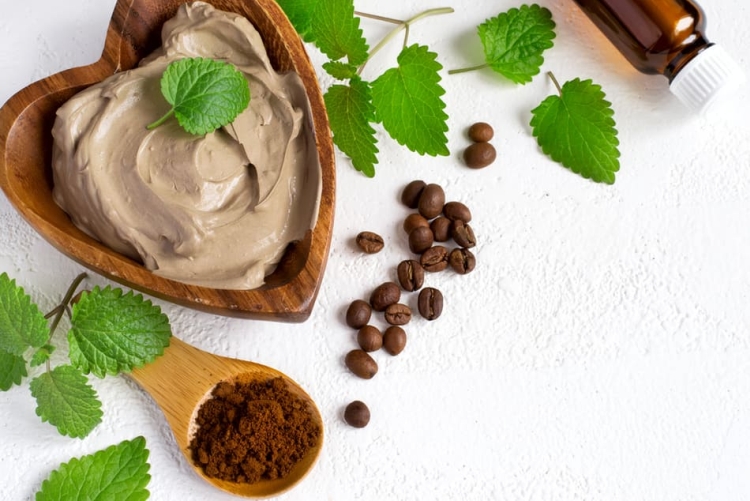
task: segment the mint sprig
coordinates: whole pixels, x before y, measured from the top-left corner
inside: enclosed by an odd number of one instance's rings
[[[278,0],[280,5],[304,40],[315,44],[331,60],[323,64],[323,69],[337,80],[348,81],[348,85],[335,83],[326,90],[324,97],[334,144],[351,159],[354,168],[369,177],[374,177],[378,154],[375,124],[381,124],[387,133],[400,144],[421,155],[448,155],[446,130],[448,117],[446,113],[439,73],[442,68],[436,54],[423,45],[408,45],[409,26],[421,19],[433,15],[453,12],[452,7],[429,9],[406,20],[400,20],[356,12],[352,0],[335,0],[323,2],[311,0]],[[370,82],[361,77],[367,62],[402,31],[406,32],[402,50],[397,59],[397,66],[389,69]],[[361,30],[359,17],[367,17],[394,24],[395,28],[370,50]]]
[[[50,501],[71,500],[82,501],[115,500],[140,501],[149,499],[149,492],[146,488],[151,478],[149,473],[150,467],[148,460],[149,453],[144,437],[138,437],[132,440],[127,440],[90,455],[72,459],[55,470],[43,482],[41,488],[36,494],[35,501]]]
[[[244,75],[231,64],[207,58],[186,58],[170,63],[161,78],[161,90],[166,100],[172,107],[167,113],[146,128],[154,129],[174,115],[182,127],[188,132],[195,135],[203,135],[229,124],[248,106],[250,99],[249,85]]]
[[[46,316],[53,319],[48,327],[47,320],[23,289],[3,273],[0,277],[0,353],[0,390],[7,391],[14,385],[21,384],[30,367],[44,366],[44,371],[31,380],[30,387],[32,395],[37,401],[37,413],[42,420],[55,426],[61,434],[73,437],[85,437],[102,420],[101,403],[85,374],[92,373],[100,377],[127,371],[151,362],[160,355],[168,344],[171,334],[168,320],[159,308],[139,295],[108,287],[83,294],[73,307],[70,330],[68,334],[70,364],[63,364],[53,368],[50,357],[55,348],[51,340],[65,312],[70,312],[71,299],[85,275],[78,276],[68,289],[62,302]]]
[[[553,75],[549,74],[560,94],[549,96],[536,108],[532,111],[531,127],[539,145],[544,153],[557,162],[586,178],[599,182],[614,184],[615,174],[619,169],[619,142],[613,116],[614,112],[601,87],[590,80],[573,79],[560,87]]]
[[[533,76],[537,75],[544,60],[542,54],[553,45],[555,23],[549,10],[536,4],[513,8],[487,20],[478,26],[478,34],[484,49],[485,64],[466,68],[450,70],[449,74],[459,73],[476,70],[488,67],[516,84],[524,84],[530,82]]]

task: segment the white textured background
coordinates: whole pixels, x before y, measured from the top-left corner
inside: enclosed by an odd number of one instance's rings
[[[334,240],[321,293],[312,317],[305,324],[289,325],[221,318],[164,304],[177,336],[206,350],[272,365],[298,380],[318,402],[328,429],[324,453],[311,475],[282,500],[658,500],[750,500],[750,235],[750,126],[744,115],[750,96],[747,86],[731,109],[714,121],[692,119],[668,92],[665,78],[642,75],[632,70],[569,0],[541,0],[558,22],[556,46],[547,52],[543,71],[552,70],[561,81],[582,76],[601,84],[614,106],[621,141],[622,167],[614,186],[596,185],[569,172],[541,155],[529,131],[530,110],[554,89],[542,75],[519,88],[488,72],[445,77],[451,158],[423,158],[407,152],[379,133],[380,163],[376,179],[365,179],[340,156]],[[380,371],[370,382],[355,378],[343,367],[343,355],[356,344],[342,320],[345,307],[394,275],[394,266],[409,253],[399,224],[408,211],[397,203],[400,188],[415,177],[444,185],[448,198],[466,202],[474,210],[478,267],[464,278],[450,273],[427,277],[446,297],[445,313],[437,322],[412,321],[406,350],[396,358],[377,352]],[[36,417],[27,383],[0,395],[0,499],[29,500],[52,469],[70,458],[143,434],[151,451],[152,500],[234,500],[201,482],[181,457],[159,411],[147,395],[122,377],[93,381],[103,402],[104,422],[84,441],[62,437]],[[4,0],[0,17],[0,104],[33,80],[98,59],[114,0]],[[456,14],[423,21],[412,28],[411,40],[429,44],[447,69],[477,64],[482,54],[474,28],[483,20],[520,3],[501,0],[398,1],[355,0],[357,9],[403,19],[428,7],[454,6]],[[43,242],[0,195],[0,271],[8,272],[48,311],[81,268]],[[750,74],[749,8],[744,0],[704,0],[711,40],[722,43]],[[459,161],[468,125],[480,119],[495,125],[498,161],[482,171],[467,170]],[[342,408],[354,398],[369,403],[373,416],[369,427],[358,431],[342,423]],[[353,249],[352,237],[365,228],[383,234],[387,250],[371,257]],[[372,78],[395,62],[399,41],[368,64],[364,78]],[[361,23],[372,46],[390,27],[367,19]],[[312,50],[317,67],[324,60]]]

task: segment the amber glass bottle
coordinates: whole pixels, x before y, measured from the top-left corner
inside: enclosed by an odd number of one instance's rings
[[[574,0],[595,24],[635,68],[644,73],[661,74],[668,78],[672,92],[691,109],[703,111],[720,95],[735,89],[744,81],[743,72],[722,48],[709,42],[704,35],[706,20],[703,10],[691,0]]]

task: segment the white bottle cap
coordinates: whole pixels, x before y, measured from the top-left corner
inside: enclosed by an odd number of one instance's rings
[[[690,109],[702,114],[721,96],[735,91],[745,82],[745,76],[742,70],[723,48],[717,45],[712,45],[702,51],[686,64],[675,76],[670,84],[670,90]]]

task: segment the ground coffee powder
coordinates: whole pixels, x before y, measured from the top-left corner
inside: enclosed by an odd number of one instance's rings
[[[207,476],[240,483],[252,483],[284,477],[305,456],[306,452],[317,445],[321,435],[320,427],[313,418],[308,403],[290,391],[282,378],[277,378],[266,381],[256,382],[219,383],[213,390],[211,396],[199,409],[196,420],[197,430],[190,444],[193,459],[204,471]]]

